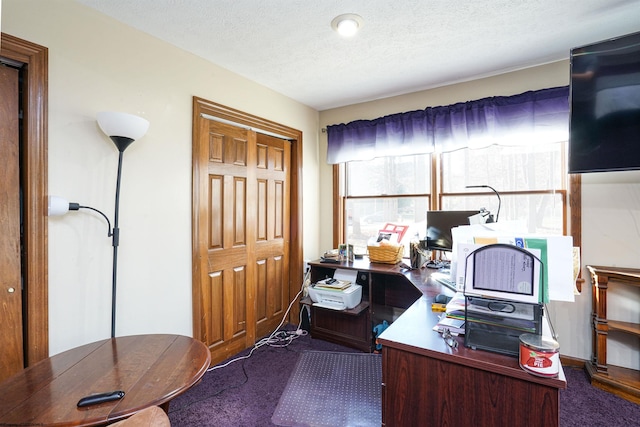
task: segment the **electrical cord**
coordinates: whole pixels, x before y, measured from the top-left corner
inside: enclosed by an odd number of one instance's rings
[[[278,331],[283,325],[292,307],[304,290],[304,286],[310,271],[306,271],[303,283],[300,290],[291,301],[279,324],[269,336],[256,342],[250,351],[247,355],[238,357],[234,359],[230,360],[223,364],[214,366],[207,369],[208,372],[225,367],[240,360],[248,359],[257,349],[265,345],[276,347],[285,347],[287,346],[296,339],[307,334],[307,331],[301,330],[300,327],[302,323],[302,310],[300,313],[299,323],[296,331]]]
[[[248,375],[246,371],[244,363],[257,349],[266,345],[275,348],[287,348],[294,340],[307,335],[307,331],[301,329],[302,319],[302,310],[300,311],[297,329],[293,331],[279,330],[283,325],[294,303],[303,292],[305,284],[309,275],[309,271],[306,271],[301,289],[291,301],[280,323],[270,335],[256,342],[248,354],[228,361],[223,364],[214,366],[207,369],[206,373],[226,367],[238,361],[242,361],[241,366],[244,378],[240,383],[226,387],[204,397],[179,408],[174,407],[168,412],[173,413],[180,412],[195,404],[219,395],[226,391],[240,387],[248,382]]]

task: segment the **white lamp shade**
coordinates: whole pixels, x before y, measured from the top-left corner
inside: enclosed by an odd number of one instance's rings
[[[117,112],[99,112],[97,115],[97,120],[100,128],[108,137],[116,136],[129,138],[135,141],[145,135],[149,127],[149,121],[141,117],[127,113]]]
[[[69,202],[63,198],[56,196],[48,196],[48,216],[58,216],[66,214],[69,210]]]

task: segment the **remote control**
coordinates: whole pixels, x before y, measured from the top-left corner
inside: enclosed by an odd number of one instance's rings
[[[119,390],[110,392],[95,394],[84,397],[79,400],[77,404],[78,407],[83,407],[112,401],[121,399],[125,394],[125,392]]]

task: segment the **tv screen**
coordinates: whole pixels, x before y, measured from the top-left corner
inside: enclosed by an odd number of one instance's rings
[[[569,165],[569,173],[575,173],[640,169],[640,32],[571,49]]]
[[[426,250],[452,251],[453,247],[453,242],[451,230],[454,227],[470,224],[469,217],[476,215],[480,212],[477,210],[473,211],[427,211],[426,218],[427,229],[426,234]]]

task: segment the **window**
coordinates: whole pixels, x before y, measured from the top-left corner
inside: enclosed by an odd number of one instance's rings
[[[386,157],[365,161],[352,161],[345,164],[346,197],[342,197],[342,202],[346,224],[342,225],[346,235],[343,240],[363,252],[366,248],[369,239],[377,236],[378,231],[387,223],[399,224],[413,226],[405,233],[406,239],[418,232],[417,226],[425,221],[425,213],[430,204],[431,155],[422,155]]]
[[[410,227],[403,241],[407,250],[407,242],[417,234],[422,239],[426,231],[426,210],[472,210],[485,208],[501,221],[523,220],[529,232],[548,234],[567,234],[568,177],[565,167],[566,143],[551,143],[534,146],[494,146],[478,149],[464,149],[441,154],[386,157],[365,161],[353,161],[342,164],[340,178],[343,190],[338,192],[338,205],[342,210],[342,219],[337,236],[339,243],[346,241],[362,252],[366,250],[367,243],[387,223],[402,224]],[[501,203],[500,210],[497,195],[490,188],[466,188],[473,185],[489,185],[499,191]]]
[[[565,167],[565,143],[554,143],[535,146],[499,146],[495,145],[481,149],[465,149],[442,154],[442,179],[440,197],[440,208],[446,210],[486,208],[503,221],[525,220],[527,231],[532,233],[549,234],[566,234],[565,206],[567,199],[567,176]],[[498,211],[498,197],[489,189],[466,189],[470,185],[489,185],[499,192],[501,201],[500,213]]]

